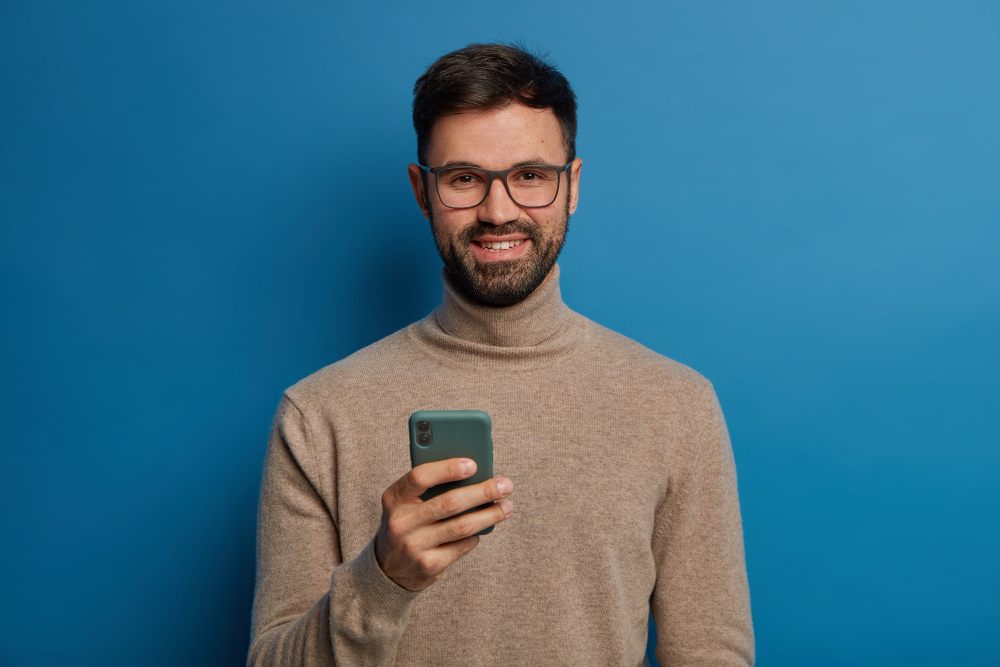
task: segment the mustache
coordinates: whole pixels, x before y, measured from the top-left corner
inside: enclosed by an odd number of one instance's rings
[[[538,240],[539,234],[539,229],[536,224],[525,221],[516,220],[518,221],[510,221],[501,225],[495,225],[483,223],[475,223],[464,229],[459,236],[464,246],[471,242],[475,238],[481,236],[490,235],[501,236],[518,233],[526,235],[534,241]]]

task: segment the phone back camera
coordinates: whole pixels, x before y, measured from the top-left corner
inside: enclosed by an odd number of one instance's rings
[[[422,433],[417,436],[417,440],[418,444],[426,446],[430,444],[431,438],[427,433]],[[419,429],[419,424],[418,427]]]
[[[425,421],[421,421],[416,424],[416,428],[419,432],[424,433],[428,432],[430,430],[430,426],[429,422]]]

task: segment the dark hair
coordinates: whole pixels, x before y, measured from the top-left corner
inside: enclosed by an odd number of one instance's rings
[[[576,98],[566,78],[540,56],[529,53],[521,46],[504,44],[472,44],[438,58],[414,84],[413,122],[417,137],[418,160],[424,165],[432,127],[441,115],[457,109],[491,109],[502,108],[515,101],[534,108],[551,108],[561,125],[568,161],[575,158],[575,139],[577,126]]]

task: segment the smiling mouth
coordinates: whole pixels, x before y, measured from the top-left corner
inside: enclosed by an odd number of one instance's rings
[[[527,239],[517,239],[519,240],[491,242],[478,241],[474,241],[474,243],[487,250],[492,252],[496,252],[509,249],[517,246],[524,242]]]

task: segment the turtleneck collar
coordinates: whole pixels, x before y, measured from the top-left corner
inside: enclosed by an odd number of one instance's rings
[[[559,267],[557,263],[542,283],[524,301],[508,306],[491,306],[475,300],[461,289],[446,271],[442,270],[444,293],[443,303],[428,316],[412,327],[418,341],[458,363],[497,363],[519,365],[532,365],[566,355],[574,349],[584,330],[586,319],[570,310],[562,300],[559,284]]]
[[[562,302],[559,284],[559,266],[555,265],[540,285],[521,302],[508,306],[491,306],[475,300],[461,289],[447,271],[443,269],[444,295],[443,303],[432,313],[439,326],[448,334],[471,342],[503,347],[533,346],[551,337],[565,321],[569,308]]]

